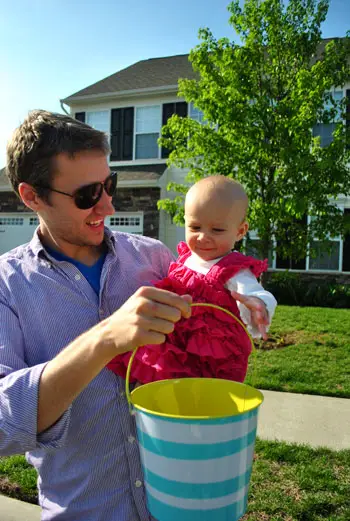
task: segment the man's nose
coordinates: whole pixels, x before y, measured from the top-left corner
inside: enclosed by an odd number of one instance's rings
[[[112,203],[112,197],[107,194],[105,190],[104,189],[100,199],[96,205],[95,208],[96,213],[107,215],[112,215],[115,213],[115,209]]]

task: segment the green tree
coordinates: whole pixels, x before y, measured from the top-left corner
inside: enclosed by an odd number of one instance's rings
[[[196,80],[179,79],[179,94],[204,113],[204,122],[173,116],[163,128],[160,143],[171,150],[168,164],[190,170],[184,185],[170,183],[168,189],[178,192],[176,198],[159,201],[159,207],[169,212],[177,224],[183,222],[183,199],[189,185],[204,176],[219,173],[235,178],[243,184],[250,198],[250,228],[256,230],[260,238],[260,252],[266,257],[274,235],[278,242],[278,251],[284,255],[297,259],[305,255],[306,246],[314,236],[324,240],[328,235],[343,234],[347,226],[343,215],[333,201],[338,195],[350,193],[350,177],[349,124],[345,124],[346,114],[346,100],[336,101],[333,88],[342,88],[349,79],[350,36],[322,41],[321,26],[328,12],[329,0],[289,0],[287,5],[281,0],[246,0],[243,7],[235,0],[228,7],[230,15],[229,22],[242,42],[238,44],[226,38],[216,40],[208,28],[199,30],[200,43],[190,52],[189,58],[198,76]],[[330,124],[335,122],[332,143],[322,147],[320,137],[314,136],[312,130],[319,123]],[[306,214],[314,216],[309,226],[305,226]]]

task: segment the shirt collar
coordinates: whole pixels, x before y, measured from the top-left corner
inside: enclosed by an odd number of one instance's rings
[[[30,247],[33,252],[35,256],[48,258],[52,261],[52,257],[48,254],[43,245],[41,241],[39,236],[39,232],[40,226],[38,226],[35,231],[31,241],[30,242]],[[105,227],[104,232],[104,240],[106,244],[109,251],[116,255],[116,240],[113,234],[109,228]]]

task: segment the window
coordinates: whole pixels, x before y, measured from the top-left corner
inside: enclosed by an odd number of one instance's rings
[[[204,115],[202,111],[194,106],[193,102],[190,103],[189,117],[194,120],[202,124],[204,121]]]
[[[340,271],[340,251],[341,239],[340,235],[335,237],[329,237],[325,240],[319,240],[316,238],[311,241],[310,245],[315,251],[309,258],[309,270],[323,270]],[[309,223],[316,218],[312,216],[308,216]]]
[[[313,128],[313,137],[320,137],[320,142],[322,147],[326,147],[332,142],[333,138],[333,133],[335,129],[338,122],[341,121],[341,116],[340,107],[338,106],[336,115],[333,122],[327,123],[320,123],[316,124]],[[343,91],[337,90],[332,93],[335,103],[339,105],[343,98]],[[326,102],[324,109],[328,110],[334,107],[330,102]]]
[[[86,123],[97,130],[98,130],[105,133],[109,136],[109,128],[110,124],[109,119],[109,113],[108,109],[103,111],[99,111],[87,112],[86,115]]]
[[[0,225],[3,226],[22,226],[24,223],[24,219],[19,217],[0,217]]]
[[[29,220],[29,225],[32,226],[37,226],[39,224],[39,220],[38,217],[30,217]]]
[[[110,225],[113,226],[117,226],[121,227],[126,226],[140,226],[141,221],[141,217],[110,217]]]
[[[158,141],[161,125],[161,109],[160,105],[153,105],[155,106],[136,107],[135,144],[135,159],[142,159],[159,158],[159,153]]]
[[[84,123],[85,123],[85,112],[76,112],[74,118],[75,116],[75,119]]]
[[[339,271],[340,242],[341,241],[334,241],[328,240],[326,241],[312,241],[311,245],[316,251],[316,255],[309,258],[309,270],[328,270]]]
[[[245,247],[244,247],[246,255],[254,257],[258,259],[264,260],[264,257],[261,255],[259,251],[260,239],[256,237],[252,238],[250,236],[248,240],[247,238],[245,242]],[[271,267],[273,266],[273,252],[270,248],[268,254],[268,266]]]
[[[121,231],[129,233],[143,234],[143,212],[133,212],[135,213],[127,212],[118,212],[109,218],[109,226],[114,230]]]

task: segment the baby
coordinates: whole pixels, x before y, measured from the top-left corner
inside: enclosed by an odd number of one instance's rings
[[[168,276],[154,285],[182,295],[191,294],[194,303],[209,303],[218,305],[228,310],[244,322],[252,337],[265,339],[276,307],[276,301],[272,294],[264,290],[257,278],[267,267],[267,261],[261,261],[234,251],[234,245],[244,237],[248,230],[247,218],[248,198],[241,184],[220,174],[202,179],[190,188],[185,198],[185,221],[186,243],[180,243],[178,247],[179,259],[170,265]],[[199,307],[193,306],[191,318],[180,320],[162,345],[147,345],[139,348],[132,365],[130,380],[145,383],[162,379],[186,377],[207,377],[224,378],[241,382],[245,379],[251,347],[251,343],[242,326],[224,312],[210,307]],[[124,378],[131,352],[114,358],[107,367]]]

